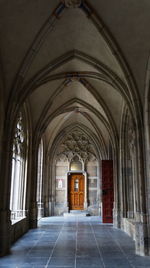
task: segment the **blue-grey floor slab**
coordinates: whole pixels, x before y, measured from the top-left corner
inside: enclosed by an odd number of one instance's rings
[[[142,257],[135,254],[135,248],[134,241],[126,234],[122,231],[114,228],[111,224],[101,224],[101,217],[81,217],[83,218],[75,217],[70,218],[58,217],[48,217],[40,220],[39,225],[37,229],[31,230],[22,237],[15,243],[12,245],[10,254],[0,259],[0,268],[76,268],[150,268],[150,257]]]

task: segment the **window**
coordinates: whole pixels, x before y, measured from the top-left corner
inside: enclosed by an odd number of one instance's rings
[[[75,179],[74,186],[74,191],[77,192],[78,192],[79,188],[79,180],[77,179]]]
[[[76,156],[72,159],[70,169],[71,167],[71,171],[82,170],[82,165],[81,160],[80,162],[78,156]]]
[[[27,131],[23,123],[23,116],[21,112],[20,111],[17,121],[15,129],[14,137],[13,142],[13,149],[12,164],[11,185],[10,206],[12,223],[24,217],[25,217],[25,206],[26,198],[27,166],[27,154],[28,150]]]

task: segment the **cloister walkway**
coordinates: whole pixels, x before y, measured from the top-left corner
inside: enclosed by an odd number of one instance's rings
[[[100,217],[67,218],[61,217],[47,217],[49,218],[44,218],[39,221],[39,228],[31,230],[17,241],[11,248],[11,254],[0,259],[0,268],[27,268],[31,267],[40,268],[86,268],[139,268],[150,267],[150,257],[143,257],[137,256],[134,252],[134,241],[127,235],[123,231],[113,228],[112,225],[105,225],[100,222]]]

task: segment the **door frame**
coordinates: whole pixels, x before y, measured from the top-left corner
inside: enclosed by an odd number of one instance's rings
[[[87,208],[87,172],[83,171],[69,171],[67,172],[67,176],[66,191],[66,197],[68,210],[69,212],[69,200],[68,189],[69,191],[68,187],[69,183],[68,185],[69,176],[73,174],[82,174],[84,177],[84,210],[88,209]]]

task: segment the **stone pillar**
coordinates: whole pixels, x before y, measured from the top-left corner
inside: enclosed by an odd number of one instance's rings
[[[35,149],[31,152],[33,152],[32,163],[31,178],[33,179],[30,182],[31,187],[30,190],[30,197],[29,214],[29,228],[37,228],[37,226],[38,208],[36,199],[37,191],[37,173],[38,155],[38,150]]]
[[[121,186],[119,174],[118,167],[119,169],[119,155],[116,154],[119,153],[115,151],[113,157],[113,174],[114,190],[114,197],[113,214],[113,225],[114,227],[119,228],[121,227],[121,220],[122,216],[121,207]]]
[[[50,163],[49,157],[47,154],[46,157],[44,157],[45,160],[43,174],[43,191],[44,207],[44,217],[52,216],[51,215],[51,193],[49,189],[51,189],[51,186],[49,184],[51,183],[50,178],[50,171],[51,167],[49,163]]]
[[[51,170],[50,174],[49,179],[51,182],[51,184],[49,186],[49,195],[51,192],[51,215],[53,216],[55,215],[55,211],[56,197],[56,178],[55,180],[56,176],[56,170],[55,166],[56,168],[56,163],[53,163],[51,166]]]
[[[12,157],[12,153],[10,149],[10,142],[11,141],[6,138],[2,141],[1,161],[1,167],[0,186],[0,256],[3,256],[9,252],[11,244],[11,212],[9,208],[10,204],[10,198],[11,178],[11,173],[12,165],[11,161]]]
[[[145,218],[144,216],[143,220],[142,222],[136,222],[135,225],[135,242],[136,254],[143,256],[148,255],[149,255],[149,241],[148,237],[147,228],[146,219],[144,219]]]
[[[97,166],[97,200],[99,215],[102,216],[102,169],[100,161],[100,159]]]
[[[66,206],[66,211],[69,211],[69,207],[68,196],[68,179],[69,173],[66,174],[65,187],[65,199],[64,206]]]
[[[87,202],[87,172],[82,173],[84,174],[85,178],[85,190],[84,203],[84,209],[86,210],[88,205]]]
[[[44,198],[44,215],[42,216],[46,217],[50,216],[50,211],[49,207],[51,207],[51,202],[50,204],[49,200],[47,196],[45,197]]]
[[[0,256],[3,256],[9,252],[11,243],[11,227],[10,214],[10,210],[0,210]]]
[[[31,203],[29,214],[29,228],[33,229],[31,228],[37,228],[37,202],[35,201]]]
[[[117,209],[115,204],[114,203],[113,216],[113,226],[116,228],[120,228],[121,226],[122,213],[121,210],[119,210]]]

